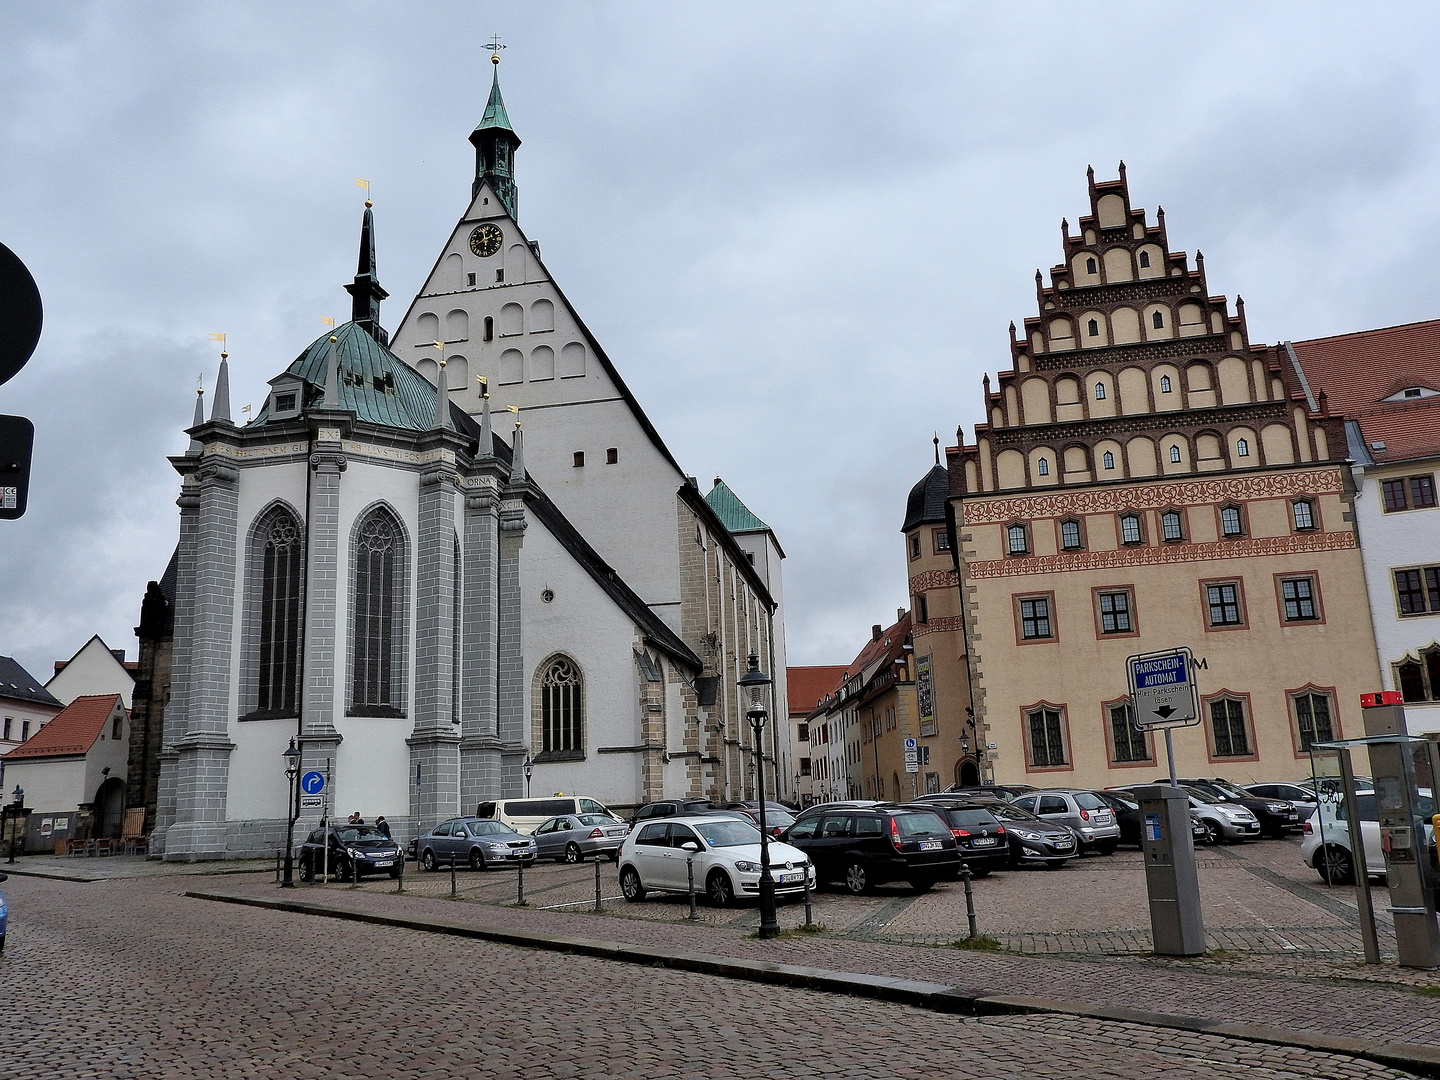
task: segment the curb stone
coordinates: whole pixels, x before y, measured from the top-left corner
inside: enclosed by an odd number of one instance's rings
[[[989,1016],[1047,1013],[1170,1029],[1260,1043],[1345,1055],[1440,1080],[1440,1047],[1350,1038],[1265,1025],[1228,1022],[1210,1018],[1088,1004],[1069,999],[1009,995],[915,980],[729,957],[556,934],[467,926],[438,920],[386,915],[334,908],[306,900],[275,900],[222,892],[186,890],[183,897],[487,941],[518,947],[566,952],[620,962],[669,968],[733,979],[875,999],[950,1014]]]

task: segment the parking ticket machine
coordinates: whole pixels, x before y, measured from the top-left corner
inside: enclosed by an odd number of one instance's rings
[[[1200,906],[1188,792],[1169,785],[1144,785],[1132,789],[1140,805],[1142,820],[1141,840],[1144,857],[1154,951],[1159,955],[1192,956],[1205,953],[1205,935]]]

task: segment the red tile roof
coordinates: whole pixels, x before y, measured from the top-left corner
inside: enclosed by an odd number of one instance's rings
[[[1385,451],[1370,450],[1377,461],[1400,461],[1440,455],[1440,396],[1388,402],[1383,400],[1413,386],[1440,390],[1440,319],[1291,343],[1316,400],[1324,392],[1329,413],[1358,421],[1366,444],[1384,442]]]
[[[847,668],[838,665],[826,666],[786,667],[788,709],[791,714],[808,714],[814,710],[817,702],[836,687]]]
[[[120,700],[119,695],[112,694],[79,697],[47,723],[32,738],[9,751],[5,756],[6,760],[35,757],[78,756],[86,754],[101,733]]]

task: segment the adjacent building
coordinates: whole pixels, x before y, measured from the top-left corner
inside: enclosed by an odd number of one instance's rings
[[[1308,390],[1290,349],[1250,342],[1242,302],[1211,293],[1203,258],[1171,250],[1162,210],[1152,220],[1131,202],[1123,164],[1117,181],[1089,182],[1089,209],[1074,232],[1062,221],[1063,261],[1036,279],[1036,311],[1010,339],[1011,367],[984,385],[984,422],[946,453],[979,740],[988,746],[981,774],[988,780],[1101,786],[1150,778],[1165,771],[1156,737],[1136,729],[1126,681],[1126,656],[1187,644],[1195,654],[1203,723],[1175,735],[1178,771],[1244,781],[1305,775],[1309,743],[1359,732],[1358,696],[1380,680],[1371,634],[1344,421]]]
[[[42,686],[27,670],[11,657],[0,657],[0,757],[27,741],[60,712],[64,704]]]
[[[24,790],[24,805],[39,815],[78,813],[92,819],[81,824],[95,837],[120,837],[125,805],[125,777],[128,753],[127,711],[118,693],[77,697],[26,742],[5,754],[5,783]]]
[[[800,805],[807,805],[819,801],[817,772],[812,749],[811,715],[821,706],[825,698],[838,684],[846,670],[842,665],[789,667],[787,671],[787,687],[791,748],[797,759],[793,779],[795,795]]]
[[[55,661],[53,675],[46,685],[46,690],[65,705],[81,696],[93,696],[112,693],[118,694],[127,709],[131,706],[135,677],[136,662],[125,660],[125,649],[112,649],[97,635],[90,638],[69,660]]]

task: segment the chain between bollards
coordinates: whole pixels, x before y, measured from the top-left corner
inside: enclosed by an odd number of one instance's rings
[[[594,911],[599,912],[603,911],[602,898],[601,859],[597,853],[595,864],[595,885],[594,892],[595,901]]]
[[[518,865],[517,906],[526,906],[524,890],[524,878],[525,864],[522,860]]]
[[[457,888],[456,869],[456,863],[453,853],[450,858],[450,877],[451,889],[450,894],[451,898],[456,898],[458,894]]]
[[[689,912],[687,919],[693,921],[698,920],[698,915],[696,899],[693,860],[693,856],[687,856],[687,863],[688,892]]]
[[[972,875],[968,862],[962,861],[961,876],[963,881],[966,904],[968,925],[968,938],[973,941],[977,936],[977,922],[972,889]]]

